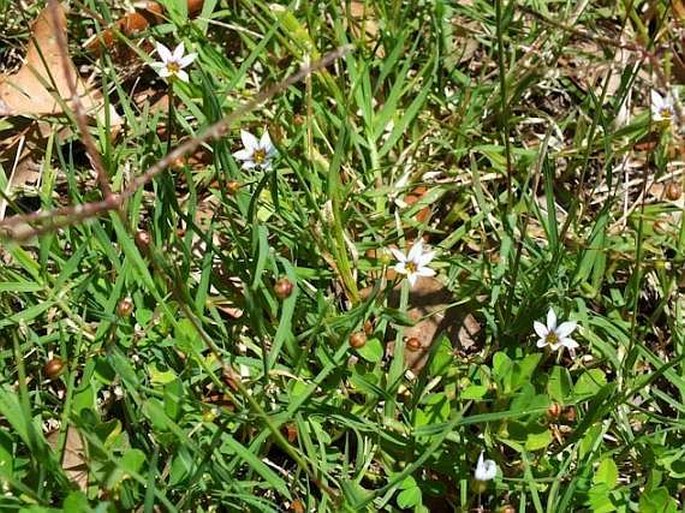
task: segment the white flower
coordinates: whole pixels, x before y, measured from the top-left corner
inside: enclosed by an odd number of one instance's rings
[[[151,63],[151,67],[153,67],[162,78],[177,78],[184,82],[188,82],[189,76],[183,69],[192,63],[197,56],[196,52],[184,56],[185,50],[183,41],[178,44],[172,53],[167,47],[156,41],[156,49],[161,61]]]
[[[657,122],[666,121],[670,121],[675,118],[676,114],[675,105],[677,101],[677,92],[674,90],[663,97],[656,91],[652,89],[651,94],[651,108],[653,120]]]
[[[568,336],[577,328],[577,323],[573,321],[564,322],[557,326],[557,318],[554,311],[551,307],[547,314],[547,326],[538,321],[533,322],[535,331],[540,338],[537,342],[537,347],[544,347],[549,346],[552,350],[556,350],[566,346],[572,353],[580,345]]]
[[[419,238],[414,244],[406,256],[401,252],[394,248],[390,248],[392,253],[399,262],[393,267],[397,273],[406,275],[411,286],[413,287],[419,275],[427,277],[433,276],[437,273],[432,269],[426,267],[435,256],[436,251],[424,251],[423,244],[423,240]]]
[[[269,133],[266,130],[259,141],[253,134],[241,129],[241,139],[245,148],[233,153],[234,158],[243,162],[242,167],[246,169],[250,169],[256,167],[260,167],[263,169],[269,169],[271,165],[271,160],[277,155],[277,151],[272,143]]]
[[[484,452],[481,452],[477,464],[476,469],[474,473],[475,479],[479,481],[486,481],[494,479],[497,473],[497,467],[496,463],[492,460],[484,460]]]

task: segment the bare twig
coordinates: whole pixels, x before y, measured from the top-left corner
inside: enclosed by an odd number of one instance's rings
[[[224,136],[231,125],[243,116],[271,98],[309,75],[326,67],[346,54],[352,49],[351,45],[346,45],[333,50],[309,66],[305,66],[278,83],[257,93],[255,97],[206,129],[199,135],[178,146],[136,178],[119,194],[108,193],[102,201],[60,208],[44,212],[16,215],[0,223],[0,235],[18,241],[27,240],[37,235],[75,224],[109,211],[122,208],[125,201],[132,196],[141,188],[178,159],[198,148],[202,143]]]
[[[59,49],[63,72],[70,94],[76,121],[87,153],[96,172],[96,178],[104,198],[108,198],[112,194],[109,182],[109,178],[104,166],[101,156],[90,133],[85,109],[79,97],[77,85],[77,78],[74,74],[68,50],[66,35],[59,28],[61,24],[60,20],[64,14],[63,9],[58,0],[49,0],[49,9],[53,24],[57,45]]]

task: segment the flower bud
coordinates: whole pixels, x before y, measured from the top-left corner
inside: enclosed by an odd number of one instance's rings
[[[43,368],[43,372],[48,379],[53,380],[57,378],[63,371],[65,367],[65,362],[60,358],[54,357],[45,364]]]
[[[287,278],[280,278],[275,284],[273,288],[275,295],[281,300],[288,298],[292,293],[293,289],[293,285],[291,281]]]
[[[366,344],[367,338],[366,334],[362,330],[354,333],[350,336],[349,343],[352,348],[357,349],[361,348]]]

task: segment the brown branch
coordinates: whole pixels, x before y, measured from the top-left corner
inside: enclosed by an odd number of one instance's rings
[[[119,194],[109,193],[103,201],[86,203],[81,205],[62,207],[48,211],[14,215],[0,223],[0,236],[9,238],[16,241],[22,241],[47,232],[66,227],[99,215],[105,212],[122,208],[125,201],[132,196],[141,188],[178,159],[198,148],[202,143],[224,136],[231,125],[243,116],[271,98],[309,75],[326,67],[346,54],[352,49],[352,45],[344,45],[324,55],[321,59],[308,66],[303,67],[280,82],[257,93],[255,97],[206,129],[200,134],[177,147],[136,178]],[[31,225],[30,229],[25,226]]]

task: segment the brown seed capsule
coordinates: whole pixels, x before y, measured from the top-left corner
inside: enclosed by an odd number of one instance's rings
[[[554,402],[548,407],[547,412],[547,414],[549,418],[554,419],[558,418],[562,411],[562,408],[560,404],[556,402]]]
[[[574,406],[569,406],[564,409],[564,410],[562,414],[564,419],[570,424],[574,423],[576,420],[576,411]]]
[[[53,380],[57,378],[63,371],[65,367],[65,362],[61,358],[55,357],[50,360],[44,365],[43,372],[48,379]]]
[[[666,197],[673,202],[681,198],[682,192],[682,187],[680,183],[672,181],[666,185],[665,192]]]
[[[411,337],[406,340],[405,345],[405,346],[408,351],[415,352],[421,349],[421,343],[419,339],[415,337]]]
[[[288,441],[288,442],[293,443],[297,440],[298,433],[297,429],[295,425],[291,423],[292,424],[286,424],[282,429],[283,434],[285,435]]]
[[[507,505],[502,506],[499,510],[500,513],[516,513],[516,509],[513,505],[509,504],[505,504]]]
[[[280,278],[275,284],[273,288],[275,294],[279,299],[283,300],[287,298],[292,294],[293,288],[293,284],[289,279],[285,278]]]
[[[238,192],[241,187],[241,183],[239,181],[235,180],[229,180],[226,184],[227,191],[230,195],[234,195]]]
[[[366,335],[370,335],[373,333],[374,329],[374,323],[369,319],[364,322],[363,329]]]
[[[147,251],[149,247],[151,242],[151,238],[149,233],[143,230],[139,230],[135,236],[135,242],[139,250],[143,251]]]
[[[362,347],[366,344],[367,338],[366,334],[362,330],[354,333],[350,336],[349,343],[352,348],[358,349]]]
[[[128,317],[132,313],[133,307],[133,301],[128,297],[123,299],[118,303],[117,308],[117,315],[120,317]]]
[[[292,502],[292,503],[289,509],[292,513],[305,513],[305,507],[301,500],[297,499]]]
[[[298,113],[293,116],[293,124],[297,126],[303,125],[305,122],[305,117]]]

